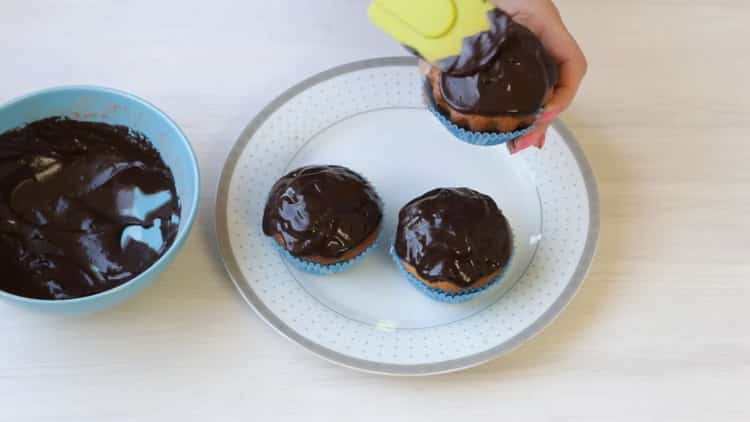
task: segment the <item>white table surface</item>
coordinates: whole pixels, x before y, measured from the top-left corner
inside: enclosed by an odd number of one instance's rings
[[[242,129],[260,108],[289,86],[314,73],[345,62],[404,52],[366,21],[366,0],[265,1],[187,1],[1,0],[0,5],[0,102],[48,86],[79,83],[107,85],[129,91],[158,104],[182,126],[198,152],[203,176],[200,216],[181,256],[152,288],[117,308],[89,316],[65,318],[37,315],[0,303],[0,421],[352,420],[665,421],[750,421],[750,265],[748,260],[750,161],[750,86],[747,82],[750,5],[746,0],[703,1],[645,0],[562,0],[557,3],[590,59],[590,73],[574,107],[563,118],[581,140],[599,180],[603,206],[601,246],[591,273],[580,294],[555,323],[522,348],[489,364],[460,373],[427,378],[389,378],[359,373],[324,362],[277,335],[245,305],[225,274],[214,244],[213,213],[215,190],[224,159]]]

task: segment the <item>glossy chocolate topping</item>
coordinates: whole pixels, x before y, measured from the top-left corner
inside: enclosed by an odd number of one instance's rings
[[[469,287],[483,277],[493,274],[504,267],[510,258],[512,246],[512,237],[507,221],[495,203],[490,197],[466,188],[440,188],[431,191],[413,200],[400,210],[395,247],[398,256],[416,269],[419,276],[426,281],[447,281],[463,288]]]
[[[280,236],[287,250],[295,256],[302,257],[313,257],[336,258],[341,257],[367,239],[380,225],[382,218],[381,201],[372,187],[364,178],[348,169],[340,166],[307,166],[293,171],[277,181],[271,189],[263,218],[263,232],[269,236]]]
[[[541,109],[549,89],[557,83],[558,74],[556,65],[536,36],[525,27],[515,22],[506,14],[498,9],[487,12],[491,29],[465,38],[460,54],[440,60],[436,65],[442,70],[439,83],[443,96],[452,108],[470,114],[493,115],[533,114]]]
[[[515,25],[510,16],[498,9],[486,12],[489,23],[489,29],[464,38],[459,54],[441,59],[434,63],[442,72],[456,76],[464,76],[473,74],[485,67],[496,57],[507,37],[511,26]]]
[[[64,299],[91,295],[123,284],[148,268],[169,248],[177,233],[180,209],[172,173],[144,136],[130,131],[127,127],[57,118],[40,120],[0,134],[0,289],[21,296],[43,299]]]

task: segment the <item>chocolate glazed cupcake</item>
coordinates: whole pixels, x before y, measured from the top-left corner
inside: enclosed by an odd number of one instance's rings
[[[393,253],[398,265],[412,284],[433,299],[445,302],[461,302],[476,296],[500,280],[504,272],[509,266],[513,244],[512,232],[506,219],[493,200],[488,196],[467,188],[439,188],[426,193],[410,202],[401,209]]]
[[[341,271],[359,260],[374,246],[380,230],[382,215],[382,203],[374,188],[361,176],[345,167],[337,166],[307,166],[295,170],[279,179],[271,189],[263,216],[263,232],[274,239],[274,243],[290,261],[302,269],[313,273],[324,274]]]
[[[433,110],[456,136],[468,142],[486,145],[494,145],[517,137],[532,125],[548,100],[558,79],[558,70],[554,61],[534,34],[524,26],[513,21],[510,16],[497,8],[487,13],[490,24],[490,29],[464,39],[460,54],[442,59],[435,64],[427,76],[425,90]]]

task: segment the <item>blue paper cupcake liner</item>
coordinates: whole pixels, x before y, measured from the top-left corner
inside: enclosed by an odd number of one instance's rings
[[[475,132],[460,127],[454,123],[440,111],[436,105],[432,96],[432,91],[429,82],[425,81],[424,95],[428,108],[443,126],[457,138],[472,145],[485,146],[495,146],[509,141],[519,137],[529,132],[534,128],[534,124],[526,128],[520,130],[508,132]],[[535,117],[535,122],[541,114],[543,110],[540,110]]]
[[[457,138],[472,145],[485,146],[495,146],[509,141],[519,137],[531,131],[535,127],[532,125],[523,129],[511,132],[475,132],[467,130],[456,125],[446,117],[433,105],[428,102],[428,108],[437,118],[443,126]]]
[[[271,243],[276,250],[291,264],[299,270],[318,275],[326,275],[341,272],[360,262],[367,254],[377,247],[382,237],[382,229],[380,229],[375,241],[357,256],[351,259],[341,262],[333,264],[321,264],[294,256],[280,245],[275,239],[270,238]]]
[[[391,247],[390,253],[396,265],[403,276],[412,286],[431,299],[445,303],[458,303],[467,301],[481,294],[501,281],[510,267],[513,256],[512,254],[504,267],[498,275],[489,283],[483,286],[456,292],[450,292],[428,286],[409,272],[404,266],[401,259],[396,253],[394,247]]]

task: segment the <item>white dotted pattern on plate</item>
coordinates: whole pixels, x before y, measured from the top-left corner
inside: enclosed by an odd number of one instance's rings
[[[240,156],[229,187],[227,213],[230,242],[245,278],[259,298],[276,316],[298,333],[322,346],[354,358],[401,365],[433,363],[460,358],[485,351],[511,338],[532,324],[559,296],[571,277],[582,254],[590,221],[586,188],[574,157],[558,133],[550,131],[545,149],[538,151],[525,151],[522,155],[535,177],[542,200],[544,234],[534,259],[524,276],[505,296],[482,312],[448,325],[423,329],[399,330],[370,326],[346,318],[324,306],[306,293],[293,278],[280,257],[269,245],[260,228],[260,223],[267,193],[276,179],[282,175],[297,150],[315,134],[345,117],[365,111],[391,106],[422,107],[419,91],[421,82],[413,67],[391,66],[353,71],[322,82],[294,97],[269,117],[257,131]]]

